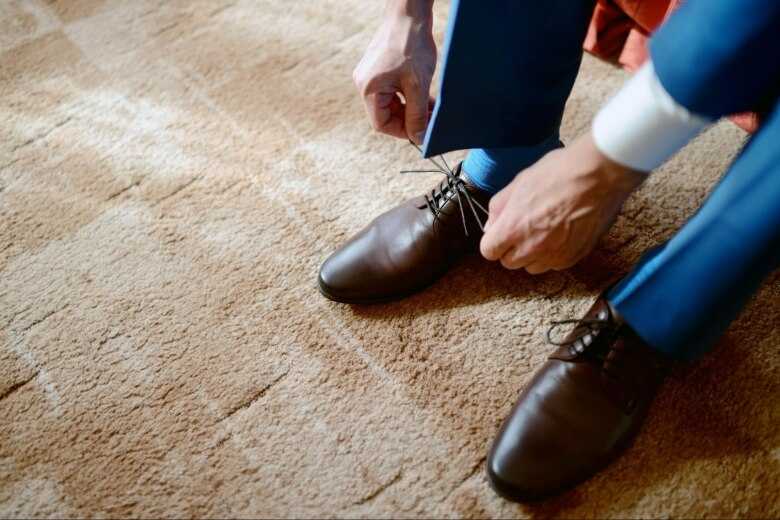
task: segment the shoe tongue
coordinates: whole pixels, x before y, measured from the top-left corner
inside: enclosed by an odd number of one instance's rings
[[[435,202],[436,207],[440,209],[450,200],[450,194],[451,188],[449,184],[445,180],[440,183],[439,188],[436,192],[434,196]]]

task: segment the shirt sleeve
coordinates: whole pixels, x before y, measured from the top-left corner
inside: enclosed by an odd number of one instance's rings
[[[672,98],[658,79],[652,62],[648,61],[635,73],[609,102],[599,111],[594,120],[592,130],[595,143],[598,149],[613,161],[636,170],[649,172],[662,164],[713,121],[708,118],[692,113]]]

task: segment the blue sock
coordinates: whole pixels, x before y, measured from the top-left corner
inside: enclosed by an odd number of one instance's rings
[[[513,180],[517,173],[533,164],[550,151],[563,146],[557,134],[534,146],[503,148],[480,148],[470,150],[463,164],[463,168],[469,180],[477,187],[492,194],[497,193]]]

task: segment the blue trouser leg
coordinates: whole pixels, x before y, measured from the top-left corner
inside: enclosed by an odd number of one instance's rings
[[[647,253],[629,275],[610,291],[607,298],[638,334],[652,346],[674,357],[691,359],[714,344],[768,274],[780,265],[780,103],[768,119],[746,146],[699,210],[671,240]]]
[[[463,169],[471,182],[482,190],[495,194],[511,182],[518,172],[532,165],[548,152],[563,146],[556,131],[553,136],[539,144],[534,146],[499,148],[478,148],[470,150],[463,164]]]
[[[593,10],[594,0],[548,0],[544,2],[508,0],[484,2],[473,0],[453,0],[445,44],[440,91],[425,138],[424,155],[430,156],[458,149],[478,149],[469,155],[464,168],[474,183],[494,193],[504,187],[518,171],[532,164],[551,149],[558,146],[558,131],[564,107],[576,77],[582,57],[582,44]]]

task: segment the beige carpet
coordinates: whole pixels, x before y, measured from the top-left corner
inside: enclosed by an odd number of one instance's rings
[[[715,352],[693,367],[679,369],[661,395],[644,432],[626,456],[585,485],[557,499],[528,507],[509,504],[492,494],[483,475],[484,456],[497,427],[548,350],[541,336],[549,319],[578,316],[602,287],[633,263],[645,248],[671,235],[695,209],[744,140],[742,132],[727,123],[715,127],[654,176],[632,200],[600,250],[569,272],[532,277],[472,259],[427,291],[400,303],[360,309],[330,303],[319,296],[314,283],[318,265],[335,247],[380,212],[432,185],[436,177],[399,175],[398,170],[422,164],[408,144],[371,134],[351,82],[351,72],[378,21],[381,1],[4,0],[0,10],[0,516],[440,517],[755,517],[780,516],[780,362],[780,279],[773,275]],[[567,110],[563,134],[568,140],[587,127],[594,110],[620,83],[624,74],[588,58]],[[443,30],[447,5],[440,5],[436,30]]]

